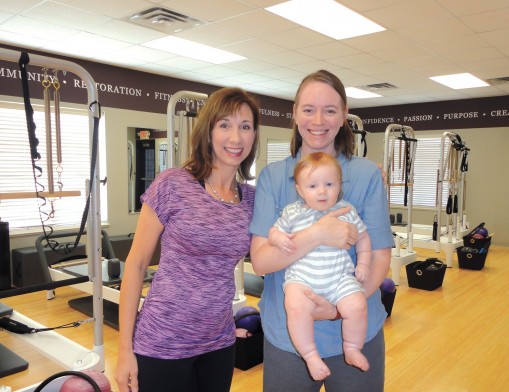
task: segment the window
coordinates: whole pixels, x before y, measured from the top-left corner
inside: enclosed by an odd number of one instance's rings
[[[424,137],[418,139],[415,158],[414,167],[413,201],[412,202],[413,207],[435,208],[437,199],[437,174],[439,167],[440,155],[441,137]],[[395,161],[393,165],[395,169],[389,173],[391,179],[391,183],[404,183],[403,176],[404,171],[399,163],[399,143],[395,143],[394,149]],[[390,190],[390,202],[391,206],[403,206],[405,186],[392,186]],[[445,182],[442,191],[442,202],[444,208],[447,205],[448,187]],[[450,140],[446,137],[444,149],[447,151],[450,145]],[[404,152],[402,150],[402,161]],[[444,176],[447,177],[447,172]]]
[[[90,136],[88,110],[61,108],[60,118],[62,147],[61,180],[63,191],[80,191],[80,196],[56,198],[54,200],[46,199],[45,204],[41,199],[31,198],[21,198],[0,200],[0,218],[9,223],[10,231],[16,233],[39,230],[41,223],[39,208],[41,204],[42,217],[53,216],[44,223],[56,229],[77,227],[81,221],[86,199],[86,181],[89,177],[90,167],[90,151],[89,144]],[[25,113],[23,105],[14,103],[0,102],[0,193],[33,193],[35,189]],[[44,186],[44,191],[48,192],[48,174],[44,107],[34,104],[34,121],[36,125],[36,136],[39,141],[37,149],[42,158],[35,163],[43,170],[37,182]],[[57,174],[58,169],[54,123],[54,117],[52,114],[52,144],[54,183],[55,192],[59,190]],[[104,121],[101,120],[99,149],[100,171],[101,178],[105,178]],[[103,221],[107,220],[106,187],[101,185],[101,216]]]
[[[267,164],[268,164],[282,160],[291,155],[290,148],[290,142],[286,141],[276,140],[267,140]]]

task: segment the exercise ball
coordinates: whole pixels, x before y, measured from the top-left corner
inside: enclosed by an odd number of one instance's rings
[[[77,376],[70,376],[62,385],[59,392],[95,392],[94,387],[85,379],[81,377]],[[81,372],[91,377],[97,384],[101,392],[111,392],[111,385],[108,379],[102,372],[92,369],[82,370]]]
[[[476,231],[474,235],[477,234],[481,235],[484,238],[488,236],[488,230],[484,227],[482,227],[477,230]]]
[[[247,306],[238,310],[234,317],[236,328],[242,328],[252,333],[260,332],[261,328],[261,319],[259,311],[257,308],[251,306]]]
[[[381,289],[384,293],[393,293],[396,291],[396,287],[395,283],[392,279],[387,277],[387,278],[384,279],[380,287]]]

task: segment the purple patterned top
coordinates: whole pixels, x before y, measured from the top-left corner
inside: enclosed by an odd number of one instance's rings
[[[241,204],[227,204],[213,198],[186,169],[169,169],[159,175],[142,196],[142,202],[147,203],[156,213],[164,228],[161,237],[161,254],[159,266],[136,323],[134,334],[134,351],[139,354],[157,358],[174,359],[185,358],[227,347],[235,343],[232,303],[235,294],[234,267],[249,252],[250,240],[249,225],[253,211],[255,191],[253,185],[241,184],[242,196]]]

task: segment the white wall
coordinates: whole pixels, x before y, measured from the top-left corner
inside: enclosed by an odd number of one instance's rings
[[[110,235],[115,235],[126,234],[135,232],[138,217],[137,213],[129,214],[128,197],[128,165],[127,142],[127,131],[128,127],[133,127],[159,129],[166,129],[166,115],[162,114],[150,113],[119,109],[105,108],[105,114],[108,184],[108,204],[109,226],[107,230]]]

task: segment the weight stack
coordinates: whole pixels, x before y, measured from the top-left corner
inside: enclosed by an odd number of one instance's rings
[[[0,221],[0,290],[6,290],[11,288],[11,282],[10,259],[10,245],[9,230],[9,226],[8,222]]]

